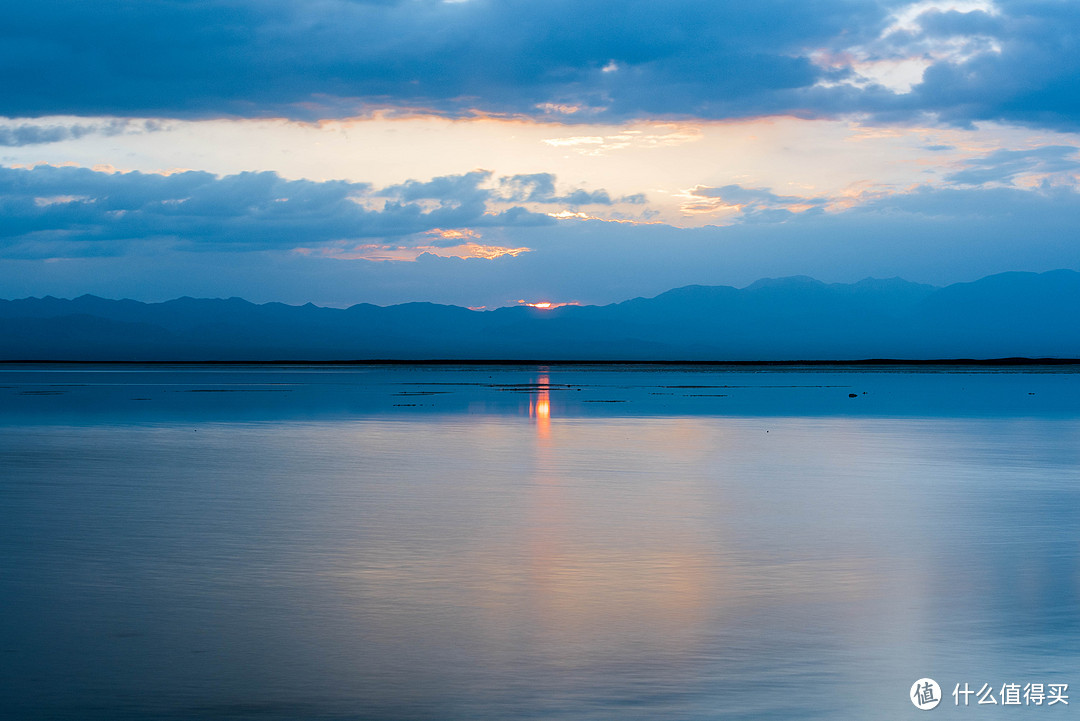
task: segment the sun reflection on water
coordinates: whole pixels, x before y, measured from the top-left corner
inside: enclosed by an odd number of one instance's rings
[[[530,398],[529,414],[530,418],[535,418],[538,437],[545,439],[550,438],[550,397],[549,376],[547,372],[541,372],[537,379],[536,386],[537,392],[535,396]]]

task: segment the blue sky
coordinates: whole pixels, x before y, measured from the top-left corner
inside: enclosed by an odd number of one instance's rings
[[[536,301],[603,303],[693,283],[745,285],[762,276],[806,274],[831,282],[897,276],[940,285],[1002,271],[1080,268],[1080,48],[1080,5],[1066,0],[655,2],[491,2],[483,0],[150,0],[45,2],[5,4],[0,39],[0,296],[99,294],[153,300],[188,295],[336,305],[424,300],[487,308]]]

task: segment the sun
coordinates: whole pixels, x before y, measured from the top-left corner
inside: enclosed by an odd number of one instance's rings
[[[582,304],[578,301],[562,302],[546,301],[532,302],[528,302],[524,300],[518,300],[517,304],[521,306],[529,307],[546,310],[567,306],[577,306]]]

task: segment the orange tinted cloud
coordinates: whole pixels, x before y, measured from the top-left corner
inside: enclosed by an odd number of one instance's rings
[[[445,257],[492,259],[508,255],[512,257],[531,251],[531,248],[523,247],[514,248],[469,242],[453,246],[443,247],[431,245],[407,246],[376,244],[364,244],[351,247],[311,248],[304,247],[294,248],[293,252],[303,255],[333,258],[345,260],[398,261],[414,261],[423,254]]]

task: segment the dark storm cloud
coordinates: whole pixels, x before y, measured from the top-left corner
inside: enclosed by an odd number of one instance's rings
[[[275,115],[305,118],[352,115],[366,105],[423,107],[454,115],[475,108],[493,112],[532,113],[543,103],[587,105],[608,119],[673,114],[715,117],[795,110],[785,92],[813,85],[824,74],[806,56],[813,49],[872,38],[885,20],[885,4],[855,0],[760,0],[755,3],[623,0],[526,2],[517,0],[447,3],[434,0],[363,2],[344,0],[195,0],[188,2],[45,0],[39,3],[4,2],[5,21],[0,29],[0,114],[12,117],[70,113],[156,116]]]
[[[516,207],[495,213],[484,201],[466,197],[477,182],[474,174],[435,179],[432,184],[410,183],[376,194],[368,184],[337,181],[286,180],[272,172],[249,172],[221,177],[194,171],[165,175],[138,173],[108,173],[73,167],[38,166],[31,169],[0,168],[0,255],[27,257],[115,254],[130,252],[132,245],[163,240],[190,250],[255,250],[317,246],[339,240],[374,238],[400,238],[438,228],[519,226],[552,223],[551,218]],[[430,208],[413,201],[433,196],[421,187],[434,184],[443,188],[438,207]],[[369,208],[356,201],[385,197],[381,208]]]
[[[893,12],[909,4],[895,0],[760,0],[750,3],[686,0],[661,3],[650,0],[534,1],[342,0],[192,0],[188,2],[117,0],[46,0],[37,3],[3,2],[5,22],[0,27],[0,116],[25,117],[59,114],[163,117],[274,116],[308,119],[356,115],[374,107],[420,108],[453,116],[478,111],[537,115],[577,106],[580,112],[555,117],[578,122],[664,116],[720,118],[782,113],[813,117],[855,112],[904,121],[929,111],[956,125],[987,119],[1074,130],[1080,121],[1080,49],[1080,4],[1050,0],[999,0],[994,12],[925,11],[912,27],[885,35]],[[912,93],[898,93],[874,84],[850,85],[856,69],[843,63],[814,62],[823,53],[839,58],[852,50],[871,61],[913,55],[937,58]],[[966,48],[961,55],[934,55],[934,43],[951,42]]]
[[[660,3],[652,0],[532,1],[346,0],[193,0],[186,2],[118,0],[46,0],[37,3],[3,2],[5,22],[0,27],[0,116],[25,117],[59,114],[163,117],[274,116],[308,119],[356,115],[374,107],[418,108],[453,116],[478,111],[555,116],[571,122],[665,116],[720,118],[782,113],[810,117],[863,112],[884,121],[910,119],[929,111],[956,125],[991,119],[1073,130],[1080,121],[1080,49],[1080,4],[1050,0],[999,0],[996,12],[925,11],[913,27],[883,36],[893,12],[909,4],[895,0],[760,0],[750,3],[686,0]],[[851,85],[855,70],[847,65],[814,62],[823,53],[838,57],[853,49],[871,60],[915,55],[938,58],[912,93],[897,93],[875,84]],[[966,48],[961,56],[933,55],[933,42],[957,42]],[[576,114],[562,115],[557,108],[579,107]]]

